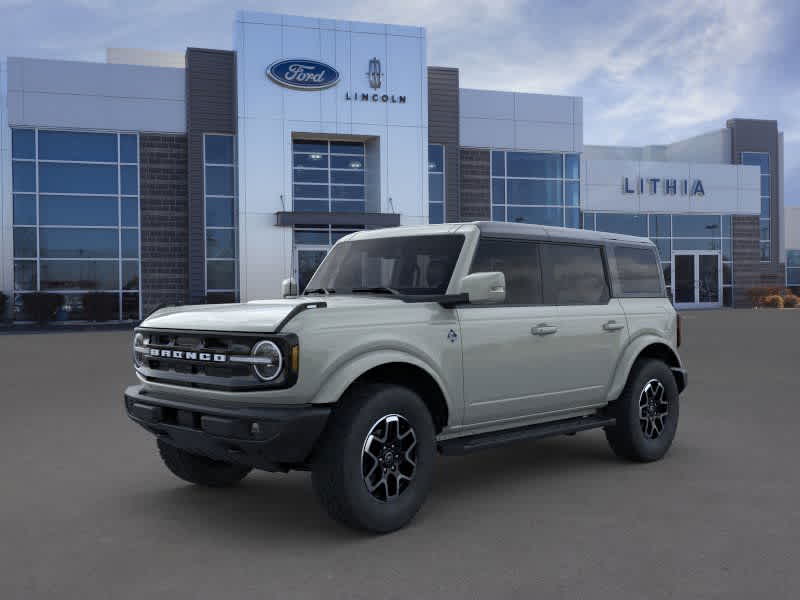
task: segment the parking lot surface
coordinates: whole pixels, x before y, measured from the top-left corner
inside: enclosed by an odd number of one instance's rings
[[[372,598],[638,598],[800,598],[800,484],[798,418],[800,403],[800,311],[741,310],[684,313],[685,343],[681,350],[691,383],[683,396],[676,445],[662,462],[638,466],[616,460],[599,431],[515,445],[464,457],[439,458],[433,493],[409,528],[381,538],[353,532],[332,522],[316,502],[307,473],[273,474],[254,472],[240,486],[225,491],[193,487],[173,477],[160,463],[152,436],[128,421],[122,406],[122,389],[134,381],[130,356],[130,331],[0,335],[0,533],[0,599],[119,599]]]

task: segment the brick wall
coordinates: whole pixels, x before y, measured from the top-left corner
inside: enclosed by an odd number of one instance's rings
[[[141,228],[142,312],[144,317],[161,304],[183,304],[187,302],[188,282],[188,212],[187,173],[187,141],[185,135],[149,134],[140,134],[140,180]]]
[[[460,173],[461,177],[460,196],[461,221],[486,220],[491,220],[490,191],[490,154],[489,150],[464,149],[460,150]]]

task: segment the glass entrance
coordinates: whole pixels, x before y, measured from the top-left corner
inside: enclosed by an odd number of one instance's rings
[[[680,308],[711,308],[721,306],[721,257],[719,252],[684,252],[672,254],[673,269],[673,292],[675,305]]]

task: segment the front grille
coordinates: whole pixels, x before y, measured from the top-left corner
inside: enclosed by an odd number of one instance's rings
[[[254,344],[268,336],[261,334],[221,334],[217,333],[160,331],[139,328],[136,332],[144,335],[144,347],[148,351],[140,353],[142,357],[142,365],[137,369],[149,381],[212,389],[238,390],[264,388],[263,383],[255,375],[251,365],[231,362],[229,357],[248,357]],[[212,357],[225,357],[224,362],[217,362]],[[173,354],[180,357],[174,359]],[[155,356],[152,352],[160,354]]]

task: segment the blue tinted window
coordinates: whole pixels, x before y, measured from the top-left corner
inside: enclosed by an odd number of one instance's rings
[[[206,198],[206,227],[232,227],[234,224],[234,202],[233,198]]]
[[[491,172],[492,176],[505,176],[505,153],[501,151],[493,151],[491,155]]]
[[[41,290],[50,290],[72,289],[79,290],[119,290],[119,263],[115,261],[52,261],[42,260],[41,265]]]
[[[329,234],[326,228],[325,230],[315,231],[294,231],[294,240],[295,244],[320,245],[329,245]]]
[[[58,131],[39,131],[39,160],[48,160],[82,161],[101,162],[117,162],[118,158],[117,149],[117,134]]]
[[[35,291],[37,286],[36,275],[36,269],[37,265],[36,261],[29,260],[23,261],[14,261],[14,291]]]
[[[562,164],[562,154],[556,154],[530,153],[524,152],[507,152],[507,159],[508,177],[515,177],[561,178],[563,173]]]
[[[117,194],[117,165],[105,165],[65,164],[51,163],[39,163],[40,192],[71,193]]]
[[[42,228],[39,233],[40,253],[41,257],[54,258],[114,258],[119,257],[117,233],[117,229],[80,229],[58,228]]]
[[[357,184],[364,185],[364,170],[353,170],[341,171],[333,170],[331,173],[331,183],[352,184]],[[438,178],[442,181],[443,175],[441,174],[430,174],[430,178]]]
[[[800,268],[793,268],[787,270],[787,285],[794,286],[800,286]]]
[[[492,178],[492,204],[505,204],[505,178]]]
[[[600,231],[638,236],[647,237],[647,215],[607,213],[596,213],[596,230]]]
[[[443,207],[443,203],[431,203],[429,206],[429,223],[434,224],[440,224],[444,222]]]
[[[323,211],[327,212],[329,209],[329,203],[327,199],[322,201],[318,200],[294,200],[293,206],[295,211]]]
[[[345,154],[364,155],[364,144],[361,142],[331,142],[330,149],[331,154]]]
[[[769,242],[760,242],[760,260],[763,262],[769,262],[771,255],[771,247]]]
[[[722,239],[722,256],[723,260],[728,261],[733,261],[732,248],[732,241],[729,237],[725,239]]]
[[[235,258],[235,237],[233,229],[206,229],[206,250],[208,258]]]
[[[560,207],[527,207],[507,206],[507,220],[510,222],[527,223],[554,226],[563,226],[563,209]]]
[[[135,320],[140,318],[139,303],[139,293],[122,293],[122,313],[121,318],[124,320]]]
[[[717,215],[673,215],[673,235],[676,237],[719,237],[721,234],[721,228],[720,217]]]
[[[337,212],[365,212],[365,203],[362,201],[341,200],[339,201],[332,201],[332,211]]]
[[[138,261],[122,261],[122,288],[126,290],[135,290],[139,289],[139,265]]]
[[[562,184],[558,181],[526,180],[520,180],[508,179],[508,204],[545,205],[562,205]]]
[[[297,152],[312,153],[322,153],[324,154],[328,152],[328,146],[327,142],[307,140],[293,140],[293,151]]]
[[[16,225],[36,225],[36,205],[35,200],[36,196],[33,194],[13,194],[13,223]]]
[[[671,261],[671,239],[667,238],[660,238],[653,240],[657,247],[661,262],[662,261]]]
[[[759,166],[762,174],[769,174],[769,153],[755,152],[743,152],[741,157],[742,159],[742,164],[749,165]]]
[[[328,156],[325,154],[314,153],[310,154],[293,154],[293,166],[297,167],[318,168],[328,169]],[[337,168],[349,168],[350,163],[361,163],[361,160],[351,157],[335,157],[337,164],[332,165]]]
[[[595,230],[595,213],[584,213],[583,218],[583,229],[588,230]]]
[[[760,216],[763,218],[768,218],[770,215],[770,198],[766,197],[761,197],[761,209]]]
[[[568,206],[574,206],[576,207],[580,205],[580,183],[576,182],[567,181],[565,184],[565,204]]]
[[[136,229],[123,229],[121,232],[121,238],[122,258],[138,258],[139,254],[139,231]]]
[[[105,196],[76,196],[48,195],[42,194],[40,198],[40,225],[65,225],[116,226],[118,222],[117,217],[117,198]]]
[[[565,221],[564,226],[572,228],[580,228],[580,210],[576,207],[566,207],[565,210]]]
[[[732,233],[732,217],[729,215],[724,215],[721,217],[722,221],[722,237],[731,237]]]
[[[442,174],[429,174],[429,202],[443,202],[444,200],[443,194],[444,192],[443,188],[444,182]]]
[[[794,268],[800,267],[800,250],[787,250],[787,267],[796,267]]]
[[[310,185],[294,184],[294,198],[323,198],[327,199],[329,197],[328,186],[326,185]]]
[[[206,194],[213,195],[234,195],[234,167],[206,167]]]
[[[138,168],[135,166],[120,166],[121,182],[121,193],[124,195],[138,195]]]
[[[766,197],[771,195],[770,192],[770,179],[769,175],[762,175],[761,180],[760,193],[762,197]]]
[[[128,134],[124,134],[120,136],[120,162],[125,163],[138,163],[138,143],[136,135]]]
[[[335,199],[345,199],[364,200],[364,186],[351,186],[331,185],[331,196]]]
[[[653,214],[649,216],[650,228],[649,233],[650,237],[671,237],[672,234],[671,229],[671,222],[670,215],[666,214]]]
[[[505,206],[492,206],[492,221],[506,221],[506,211]]]
[[[22,159],[35,159],[35,135],[34,130],[26,129],[12,129],[12,157]]]
[[[234,164],[234,140],[233,136],[206,135],[205,140],[205,162],[215,164]]]
[[[14,192],[36,192],[35,167],[35,163],[15,161],[12,164],[12,188]]]
[[[565,154],[565,178],[570,179],[576,179],[576,180],[580,178],[580,155],[576,154]]]
[[[15,227],[13,233],[13,243],[14,247],[13,251],[14,257],[23,258],[36,258],[36,229],[31,227]]]
[[[429,147],[429,172],[443,172],[444,168],[444,150],[442,145],[436,144],[431,144]]]
[[[121,198],[121,205],[122,211],[121,226],[137,227],[139,223],[139,217],[138,202],[137,198]]]
[[[328,183],[328,177],[329,171],[325,169],[312,169],[294,168],[294,181],[300,183]],[[352,173],[343,171],[341,172],[334,172],[337,173]]]
[[[760,240],[770,240],[770,220],[760,219]]]
[[[235,266],[235,261],[219,260],[207,261],[207,289],[233,289],[236,287]]]
[[[721,246],[720,239],[716,238],[673,238],[672,243],[674,251],[683,250],[721,250]]]
[[[331,156],[330,158],[331,168],[338,169],[353,169],[360,170],[364,168],[364,161],[361,157],[347,156]],[[305,157],[311,163],[304,166],[327,167],[327,157],[322,155],[319,159],[307,158],[312,155],[295,155],[301,157]]]

